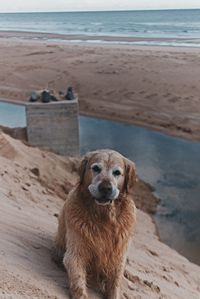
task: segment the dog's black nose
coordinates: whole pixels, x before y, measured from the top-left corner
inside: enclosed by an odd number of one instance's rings
[[[101,196],[107,196],[111,195],[113,190],[112,186],[110,182],[104,181],[106,182],[102,182],[100,183],[98,188],[100,193],[103,195]]]

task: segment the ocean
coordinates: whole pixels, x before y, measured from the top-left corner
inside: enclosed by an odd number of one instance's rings
[[[38,32],[77,36],[77,40],[73,37],[73,41],[81,42],[84,36],[84,42],[92,43],[93,42],[107,43],[132,44],[163,45],[195,47],[200,47],[200,9],[192,10],[165,10],[143,11],[120,11],[98,12],[64,12],[42,13],[0,13],[0,31]],[[103,38],[106,37],[115,37],[112,41]],[[136,38],[136,40],[130,40],[125,38]],[[117,39],[122,36],[124,39]],[[95,40],[90,38],[95,36]]]

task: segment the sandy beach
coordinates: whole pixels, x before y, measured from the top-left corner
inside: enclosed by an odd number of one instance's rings
[[[0,32],[0,98],[6,101],[19,102],[27,102],[32,90],[51,89],[65,92],[68,86],[72,86],[79,96],[80,114],[88,115],[140,125],[173,135],[190,139],[200,140],[200,83],[200,49],[196,48],[153,47],[145,46],[76,43],[69,41],[69,37],[47,34],[8,32]],[[26,144],[26,129],[13,129],[0,127],[0,237],[1,241],[0,250],[1,261],[0,268],[0,299],[60,299],[69,298],[65,272],[51,260],[51,248],[57,225],[57,217],[69,191],[78,179],[77,170],[80,162],[79,158],[67,159],[47,151],[32,147]],[[134,197],[138,209],[136,233],[129,250],[122,290],[122,299],[199,299],[200,289],[200,267],[192,263],[172,249],[160,242],[151,214],[155,212],[158,201],[153,194],[153,189],[147,184],[140,180],[136,188]],[[100,298],[99,294],[89,290],[92,299]],[[74,36],[74,40],[79,38]]]
[[[69,298],[66,282],[66,275],[63,269],[57,266],[51,259],[51,248],[57,225],[57,216],[69,191],[78,179],[77,170],[80,161],[76,158],[66,159],[49,152],[30,147],[4,133],[0,132],[0,202],[1,206],[0,213],[0,237],[1,241],[0,250],[1,261],[0,268],[0,298],[19,299],[60,299]],[[155,201],[151,208],[145,203],[152,202],[153,196],[149,187],[140,181],[135,191],[135,200],[138,208],[136,232],[128,254],[125,275],[123,281],[121,298],[126,299],[159,299],[198,299],[200,292],[199,282],[200,278],[200,267],[190,262],[185,258],[159,241],[154,224],[151,218],[146,212],[152,212]],[[89,289],[90,297],[94,299],[102,297]]]
[[[173,135],[191,139],[200,140],[200,108],[199,101],[200,87],[199,83],[200,71],[200,49],[196,48],[163,47],[123,45],[74,43],[67,41],[68,37],[60,39],[58,35],[29,33],[1,32],[0,37],[0,63],[1,67],[0,82],[0,98],[18,101],[26,101],[32,91],[45,88],[65,91],[68,86],[72,85],[79,96],[81,114],[96,116],[140,125],[158,130]],[[79,39],[74,36],[70,39]]]

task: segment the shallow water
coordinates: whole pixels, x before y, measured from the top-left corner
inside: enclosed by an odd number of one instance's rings
[[[99,148],[111,148],[116,150],[135,161],[138,173],[141,178],[154,186],[156,195],[162,200],[158,208],[158,212],[155,217],[161,239],[169,245],[177,250],[194,262],[200,264],[200,257],[199,253],[200,249],[200,143],[172,137],[140,127],[126,124],[82,116],[80,119],[80,135],[81,153],[84,154],[85,152]],[[0,103],[0,124],[15,126],[25,125],[24,109],[23,107]]]
[[[120,152],[131,159],[135,161],[138,173],[141,178],[152,185],[156,189],[155,193],[161,200],[157,213],[155,217],[161,239],[169,245],[177,250],[193,261],[200,264],[200,167],[200,143],[181,139],[169,136],[140,127],[131,125],[85,117],[81,117],[81,152],[84,153],[89,150],[97,148],[112,148]]]
[[[26,126],[25,107],[20,105],[15,105],[2,102],[0,102],[0,125],[2,125],[10,127],[24,127]]]

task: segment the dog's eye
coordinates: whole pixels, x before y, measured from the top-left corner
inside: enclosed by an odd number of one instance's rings
[[[122,174],[121,173],[120,170],[114,170],[113,173],[114,176],[118,176]]]
[[[94,165],[92,168],[93,171],[97,173],[100,173],[101,172],[101,168],[97,165]]]

